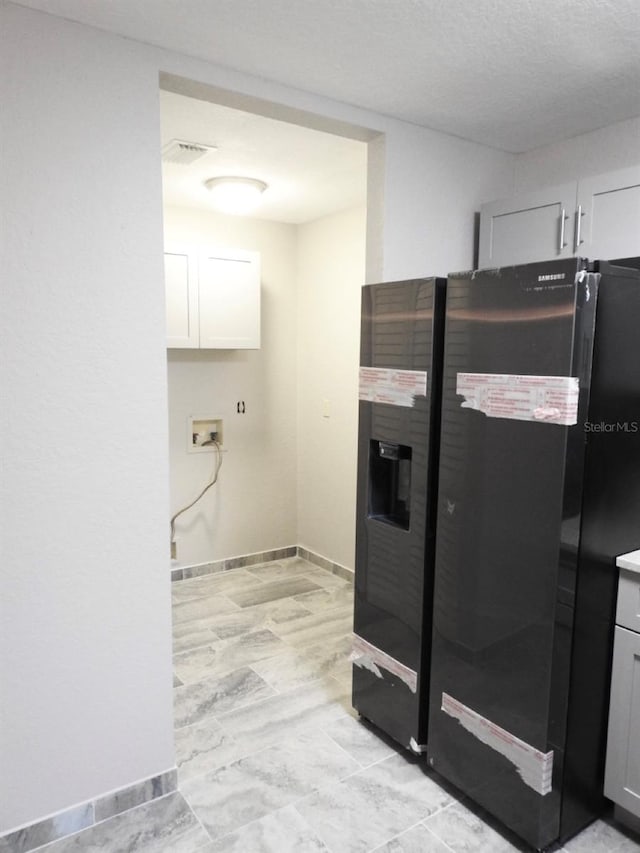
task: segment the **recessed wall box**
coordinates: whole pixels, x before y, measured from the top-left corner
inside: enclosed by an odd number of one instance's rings
[[[187,419],[187,452],[200,452],[215,451],[214,439],[221,446],[223,442],[223,419],[210,416],[198,416],[190,415]]]

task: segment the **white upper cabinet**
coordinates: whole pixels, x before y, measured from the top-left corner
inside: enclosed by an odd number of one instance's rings
[[[485,205],[481,208],[479,258],[479,268],[506,266],[555,258],[570,257],[573,251],[572,236],[577,184],[572,182],[563,185],[509,199],[496,201]]]
[[[166,301],[167,346],[171,348],[199,348],[198,282],[198,270],[197,257],[190,248],[182,246],[172,245],[166,247],[164,257]]]
[[[502,266],[581,255],[593,259],[612,259],[640,255],[640,166],[584,179],[513,198],[489,203],[481,207],[478,268]]]
[[[254,252],[224,251],[206,249],[199,252],[200,348],[255,349],[260,348],[260,255]]]
[[[591,258],[610,259],[640,256],[640,166],[600,176],[583,179],[578,183],[577,204],[577,215],[581,221],[576,234],[576,253]]]
[[[249,349],[260,349],[260,254],[255,252],[204,247],[167,245],[165,249],[165,273],[167,320],[167,344],[168,348]]]

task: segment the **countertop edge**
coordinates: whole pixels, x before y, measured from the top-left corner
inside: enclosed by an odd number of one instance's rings
[[[616,560],[616,566],[619,568],[635,572],[640,573],[640,550],[637,550],[618,556]]]

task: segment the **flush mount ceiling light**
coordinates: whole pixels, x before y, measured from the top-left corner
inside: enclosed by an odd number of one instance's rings
[[[248,213],[257,206],[263,193],[267,188],[267,183],[257,179],[233,176],[220,176],[205,181],[205,185],[212,195],[214,206],[220,211],[231,214],[239,215]]]

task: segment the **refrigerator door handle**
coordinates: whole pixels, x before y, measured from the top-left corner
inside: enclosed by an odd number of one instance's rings
[[[566,209],[563,207],[561,211],[560,224],[559,247],[559,253],[561,254],[567,245],[565,241],[565,223],[568,218],[566,213]]]
[[[580,246],[584,241],[581,237],[581,222],[582,218],[585,214],[582,208],[582,205],[578,205],[576,216],[575,244],[574,254],[577,254]]]

